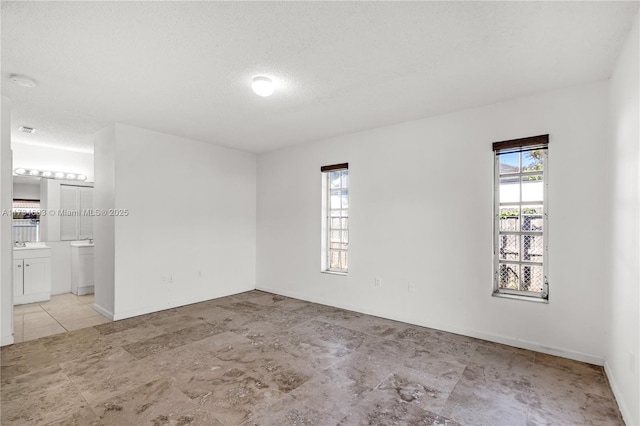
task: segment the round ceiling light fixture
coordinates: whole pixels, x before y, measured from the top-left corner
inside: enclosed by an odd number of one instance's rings
[[[22,87],[31,88],[35,87],[37,83],[36,82],[35,80],[29,77],[22,75],[12,74],[10,77],[11,81],[12,81],[16,84]]]
[[[262,76],[258,76],[253,79],[251,87],[255,94],[263,97],[267,97],[272,95],[274,91],[273,81],[270,78]]]

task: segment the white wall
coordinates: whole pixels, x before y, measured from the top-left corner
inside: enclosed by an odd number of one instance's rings
[[[119,319],[245,291],[255,288],[256,224],[256,156],[183,138],[124,125],[116,124],[110,144],[115,147],[114,166],[115,196],[112,207],[128,210],[130,215],[114,219],[114,318]],[[100,163],[105,155],[96,138],[96,191],[100,191]],[[97,263],[102,234],[96,229],[95,241]],[[167,282],[161,282],[164,275]]]
[[[93,222],[94,232],[94,280],[95,298],[94,307],[102,314],[109,318],[114,320],[115,283],[114,279],[115,271],[115,221],[113,216],[95,217]],[[94,209],[106,210],[115,206],[115,146],[116,138],[115,125],[110,125],[97,133],[94,138],[95,181],[93,197]]]
[[[602,160],[606,152],[607,83],[602,82],[340,137],[263,154],[258,156],[258,195],[257,288],[381,316],[601,364],[604,356],[604,314],[605,251],[607,207],[602,201],[607,189],[607,174]],[[550,133],[549,209],[550,213],[550,300],[546,304],[492,297],[493,142]],[[321,165],[349,162],[350,194],[350,270],[347,277],[320,273],[321,221]],[[417,292],[408,293],[408,280],[415,284]],[[382,278],[382,287],[374,288],[374,277]]]
[[[35,180],[33,184],[19,183],[13,183],[13,199],[40,200],[40,182]]]
[[[22,143],[12,143],[14,168],[22,167],[25,168],[32,168],[44,170],[70,172],[86,175],[89,182],[94,181],[94,167],[93,154],[26,144]]]
[[[0,213],[0,329],[1,333],[0,340],[0,346],[8,345],[13,343],[13,296],[12,273],[12,218],[11,214],[4,215]],[[10,100],[4,95],[1,99],[0,154],[0,211],[10,212],[12,207],[12,162],[10,129],[11,117],[11,107]]]
[[[611,270],[607,280],[610,284],[609,299],[609,332],[607,341],[606,368],[613,389],[626,422],[630,425],[640,425],[640,289],[640,181],[639,84],[639,43],[638,16],[616,65],[610,84],[610,106],[611,130],[609,147],[611,151],[613,188],[610,199],[612,210],[610,227],[611,235],[609,255]]]

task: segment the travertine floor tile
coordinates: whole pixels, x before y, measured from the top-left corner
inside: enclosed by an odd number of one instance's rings
[[[43,424],[67,417],[80,409],[84,409],[87,405],[86,401],[58,366],[53,366],[18,377],[3,384],[1,388],[2,402],[1,424]]]
[[[530,423],[535,425],[552,423],[567,424],[582,424],[599,425],[618,424],[622,422],[614,397],[607,383],[601,368],[561,358],[545,355],[540,357],[542,362],[536,364],[531,380],[532,385],[529,414]],[[534,354],[537,361],[539,354]]]
[[[529,380],[524,377],[510,377],[505,380],[498,376],[485,375],[485,367],[478,365],[468,365],[458,383],[455,386],[440,413],[444,416],[452,419],[461,424],[478,424],[511,426],[526,425],[528,410],[528,405],[531,395],[531,386]],[[497,373],[500,370],[493,370]]]
[[[358,403],[390,374],[393,369],[392,364],[379,365],[375,360],[358,353],[352,353],[323,371],[290,393],[291,397],[311,408],[336,415],[341,418],[349,414]]]
[[[302,324],[296,328],[297,332],[316,336],[322,340],[340,345],[349,350],[355,350],[364,342],[366,335],[363,333],[359,332],[337,325],[330,323],[317,320],[313,320]]]
[[[262,412],[259,413],[242,424],[242,426],[260,426],[283,425],[323,426],[328,425],[334,425],[338,423],[339,418],[335,413],[323,411],[310,407],[290,397],[285,396]]]
[[[265,410],[285,394],[269,384],[263,375],[254,371],[242,374],[238,371],[228,371],[226,379],[218,384],[209,392],[199,397],[196,401],[205,411],[213,413],[225,425],[238,425],[257,415]]]
[[[160,371],[154,369],[145,363],[136,359],[122,348],[117,347],[105,350],[99,353],[65,362],[59,364],[61,368],[89,403],[93,403],[113,397],[126,391],[160,378]]]
[[[477,425],[623,425],[619,412],[602,368],[578,362],[421,327],[256,291],[26,341],[1,349],[1,425],[234,425]],[[67,328],[103,321],[91,308],[91,298],[61,295],[41,305],[19,309],[16,330],[25,338],[36,329],[27,327],[34,323],[51,332],[64,330],[55,316],[61,313]]]
[[[77,411],[73,414],[69,416],[50,423],[46,426],[103,426],[104,424],[98,417],[92,409],[88,407]]]
[[[342,420],[339,424],[344,426],[351,425],[437,425],[457,426],[456,422],[432,412],[422,409],[418,405],[404,400],[388,392],[374,390],[366,396],[366,398],[354,408],[352,412]]]
[[[93,405],[93,409],[104,425],[142,425],[146,424],[159,425],[179,424],[186,425],[190,424],[209,425],[223,425],[214,417],[212,412],[199,409],[198,405],[177,389],[167,380],[157,380],[128,391],[117,396]]]
[[[376,388],[376,392],[384,392],[395,398],[398,398],[403,401],[417,406],[423,409],[437,414],[442,413],[444,407],[453,389],[458,381],[458,375],[454,376],[446,374],[436,375],[413,369],[401,366],[392,369],[392,373],[380,384]]]

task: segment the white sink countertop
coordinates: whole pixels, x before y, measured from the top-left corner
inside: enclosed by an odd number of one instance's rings
[[[87,240],[85,241],[78,241],[72,242],[71,241],[70,246],[75,247],[94,247],[94,243],[89,243],[89,241]]]
[[[52,247],[47,246],[46,243],[42,242],[37,242],[31,243],[27,242],[24,247],[18,247],[14,246],[12,250],[32,250],[45,249],[49,249]]]

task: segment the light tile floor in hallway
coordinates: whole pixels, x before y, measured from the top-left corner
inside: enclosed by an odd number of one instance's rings
[[[26,341],[106,323],[111,321],[92,309],[95,298],[93,294],[81,296],[77,296],[71,293],[52,296],[50,301],[14,306],[14,339],[15,343]]]
[[[602,368],[552,356],[257,291],[250,292],[43,338],[1,348],[1,425],[337,425],[550,425],[622,425],[622,420]]]

